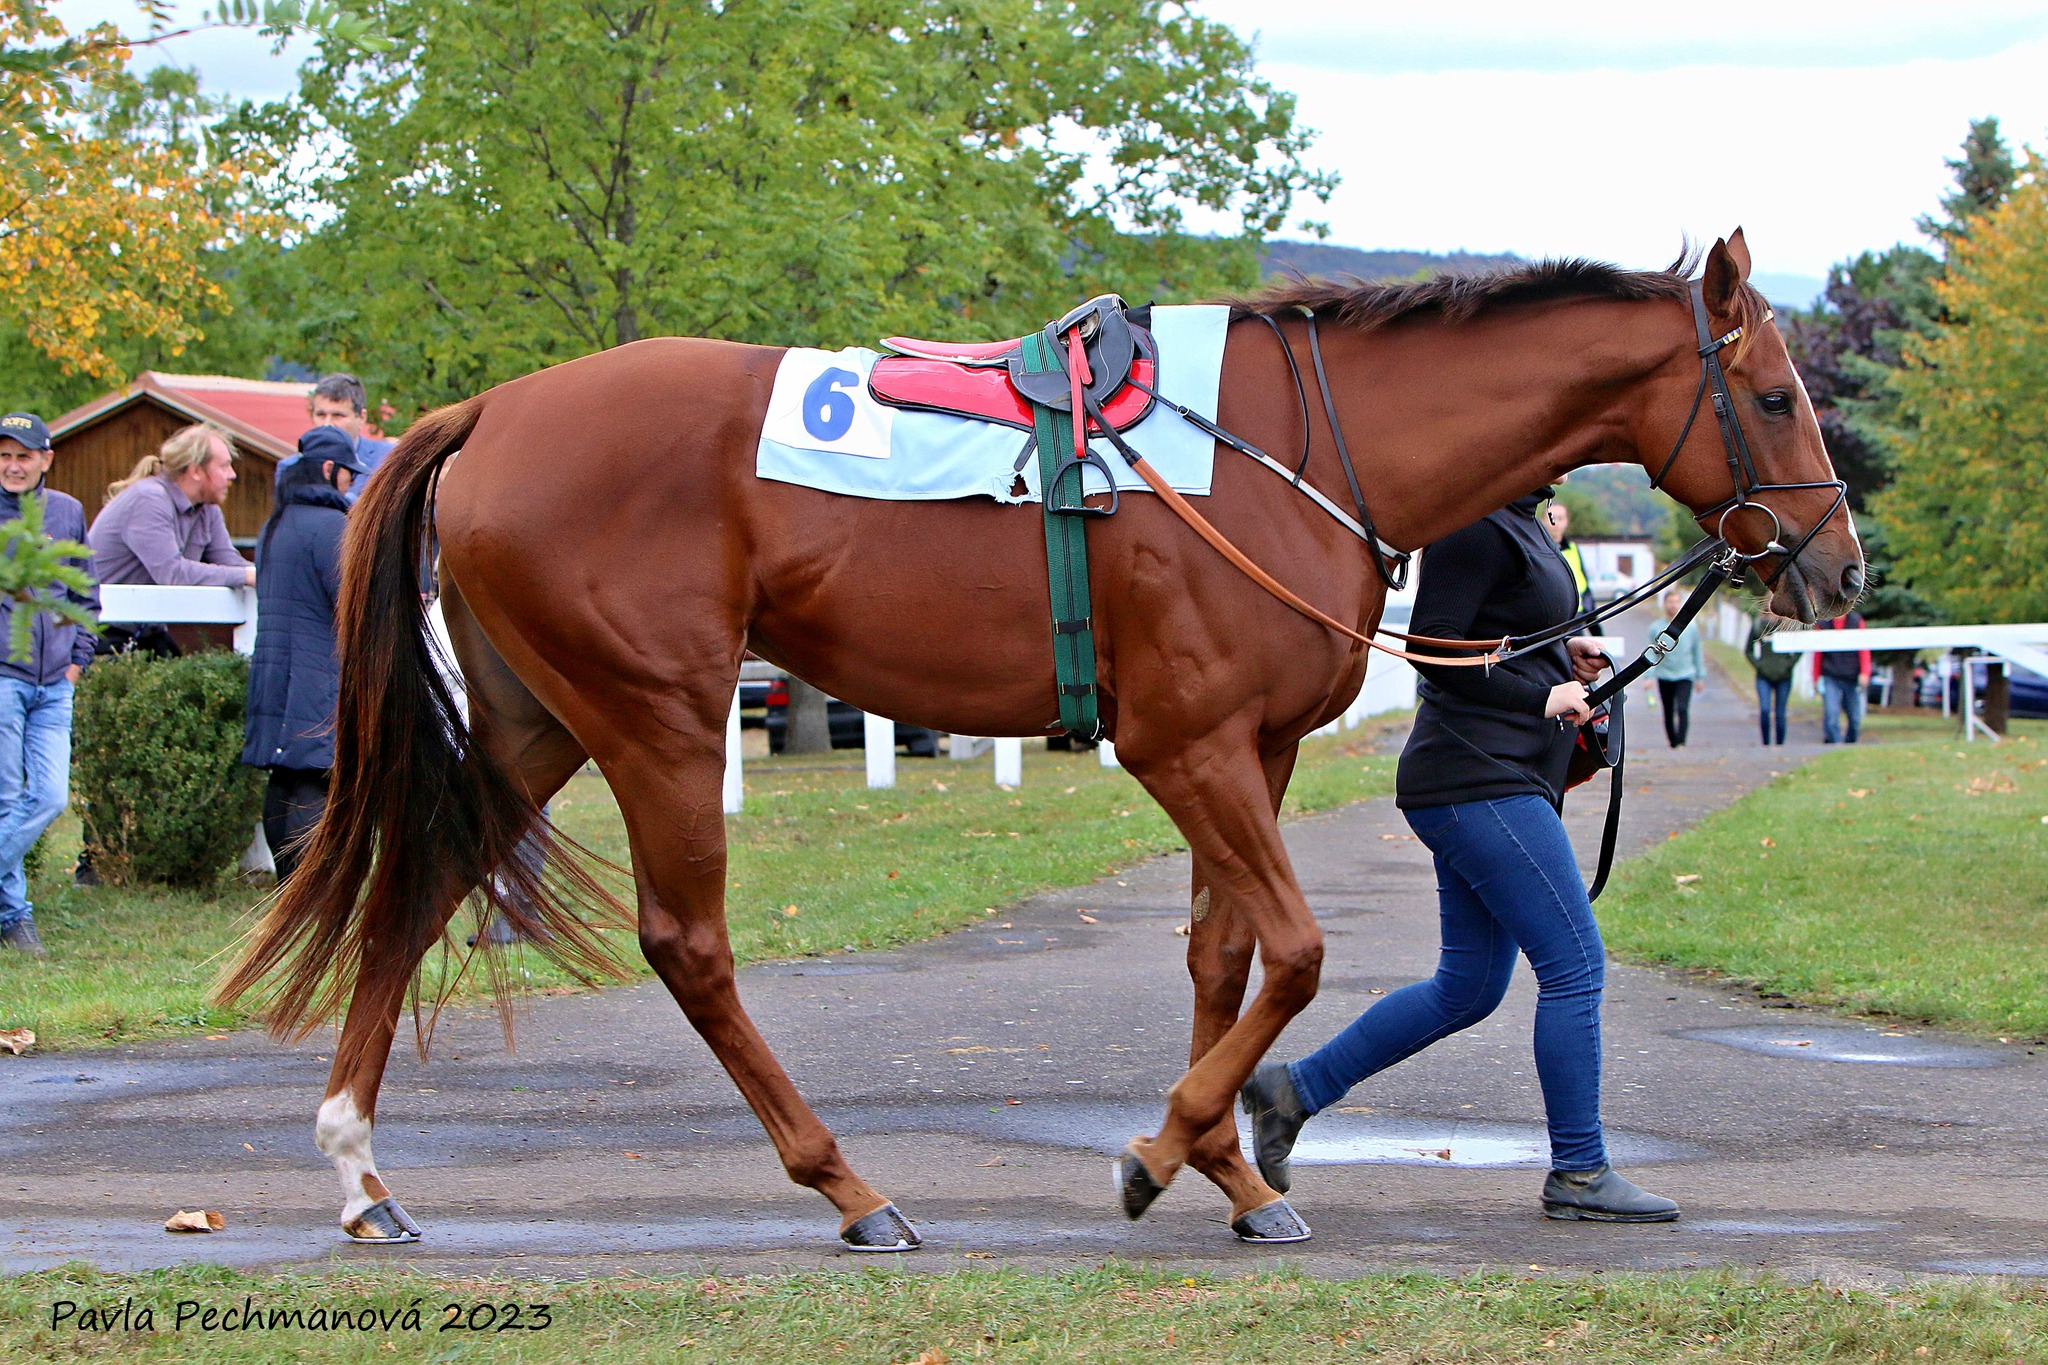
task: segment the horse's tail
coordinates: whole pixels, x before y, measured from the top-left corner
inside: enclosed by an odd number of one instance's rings
[[[329,799],[294,873],[274,900],[215,993],[225,1004],[260,986],[269,997],[263,1016],[274,1036],[300,1036],[338,1013],[358,987],[367,988],[376,1008],[393,1009],[425,953],[444,932],[448,902],[475,890],[537,950],[584,978],[620,974],[616,956],[578,911],[579,902],[630,916],[590,874],[591,857],[539,819],[531,799],[470,735],[440,667],[420,591],[421,565],[438,474],[475,428],[486,402],[479,396],[433,412],[415,423],[384,461],[348,520],[336,617],[340,683]]]

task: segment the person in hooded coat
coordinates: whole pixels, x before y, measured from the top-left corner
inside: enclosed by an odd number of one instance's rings
[[[259,536],[256,560],[257,636],[249,681],[243,764],[268,770],[262,823],[281,884],[296,870],[301,845],[323,810],[334,756],[332,728],[338,697],[338,668],[334,616],[340,584],[340,550],[349,504],[344,494],[365,469],[348,436],[331,427],[317,427],[299,438],[299,456],[278,486],[276,507]]]

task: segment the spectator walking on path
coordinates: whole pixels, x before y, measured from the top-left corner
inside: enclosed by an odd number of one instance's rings
[[[395,446],[395,442],[368,435],[366,393],[362,382],[352,374],[337,372],[318,380],[309,399],[309,410],[313,426],[334,428],[347,437],[363,471],[344,496],[351,505],[360,494],[363,484]],[[296,454],[279,461],[276,472],[277,485],[281,488],[288,470],[300,457]]]
[[[1787,711],[1792,685],[1792,676],[1797,664],[1796,656],[1780,653],[1772,649],[1769,642],[1769,621],[1761,613],[1752,624],[1745,645],[1745,656],[1755,671],[1762,745],[1771,746],[1775,727],[1775,742],[1781,746],[1786,743]]]
[[[1823,708],[1823,743],[1859,743],[1864,700],[1872,668],[1871,652],[1867,649],[1852,651],[1814,651],[1815,676],[1822,690]],[[1818,623],[1817,630],[1859,630],[1864,628],[1864,619],[1852,610],[1844,617]]]
[[[67,805],[74,687],[95,654],[91,635],[70,621],[40,611],[32,622],[30,657],[25,661],[0,656],[0,947],[38,956],[44,955],[28,894],[25,858],[30,848]],[[44,485],[54,455],[46,425],[35,415],[17,413],[0,418],[0,521],[20,518],[24,499],[40,499],[46,537],[83,541],[86,529],[82,506],[76,498]],[[43,595],[62,592],[90,611],[99,607],[96,588],[82,594],[54,584]],[[6,638],[17,602],[0,597],[0,638]]]
[[[345,433],[324,425],[300,436],[297,458],[278,490],[276,507],[260,534],[257,551],[258,627],[249,681],[242,763],[268,771],[262,822],[280,884],[294,872],[303,840],[323,810],[334,756],[332,726],[339,691],[333,607],[340,587],[340,550],[349,504],[344,496],[364,467]]]
[[[109,500],[92,523],[88,538],[94,552],[93,573],[101,583],[194,586],[249,586],[255,582],[255,569],[232,545],[221,508],[236,477],[231,444],[223,433],[202,424],[182,429],[164,442],[157,455],[145,456],[126,479],[109,486]],[[162,655],[180,652],[163,626],[114,626],[103,633],[101,648],[106,653],[136,645]]]
[[[1702,637],[1696,622],[1689,624],[1677,638],[1677,646],[1653,668],[1668,745],[1673,749],[1684,747],[1689,736],[1690,702],[1696,689],[1703,687],[1706,677]],[[1651,625],[1649,637],[1653,640],[1663,633],[1683,605],[1686,595],[1680,588],[1664,593],[1661,603],[1664,614]]]
[[[1354,1085],[1491,1016],[1505,994],[1519,952],[1527,955],[1539,983],[1533,1051],[1548,1118],[1552,1169],[1540,1197],[1550,1218],[1642,1222],[1675,1220],[1679,1206],[1633,1185],[1609,1166],[1600,1109],[1604,949],[1559,810],[1576,726],[1590,720],[1585,688],[1608,663],[1588,638],[1557,642],[1488,670],[1417,664],[1421,680],[1416,719],[1397,771],[1397,805],[1436,861],[1443,939],[1436,976],[1387,995],[1317,1051],[1290,1063],[1261,1063],[1241,1090],[1261,1174],[1277,1191],[1288,1191],[1292,1147],[1306,1119],[1338,1102]],[[1575,581],[1536,517],[1542,489],[1425,549],[1411,629],[1439,638],[1492,639],[1538,631],[1574,614]]]

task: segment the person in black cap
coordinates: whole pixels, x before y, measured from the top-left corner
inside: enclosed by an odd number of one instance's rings
[[[30,656],[24,661],[0,656],[0,947],[41,957],[44,952],[34,920],[23,861],[30,847],[67,805],[74,687],[94,656],[93,637],[69,621],[39,611],[32,621]],[[79,500],[44,485],[54,455],[47,426],[34,414],[12,413],[0,418],[0,522],[19,519],[25,499],[40,500],[46,537],[84,541],[85,519]],[[51,583],[39,595],[63,594],[94,611],[99,606],[96,588],[82,594]],[[17,602],[0,597],[0,638],[7,637]],[[83,569],[88,560],[70,561]]]
[[[262,823],[281,884],[296,868],[300,845],[324,808],[333,754],[331,727],[339,692],[333,607],[340,587],[340,551],[349,503],[345,495],[365,468],[349,437],[332,427],[316,427],[300,436],[297,458],[277,488],[276,507],[259,536],[256,559],[257,635],[249,681],[243,764],[268,770]]]

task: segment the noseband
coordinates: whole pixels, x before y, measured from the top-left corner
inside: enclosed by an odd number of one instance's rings
[[[1714,536],[1721,542],[1730,543],[1725,527],[1728,516],[1738,511],[1755,510],[1770,518],[1773,529],[1763,549],[1753,554],[1733,552],[1748,565],[1774,554],[1782,555],[1781,563],[1763,581],[1765,588],[1772,587],[1816,535],[1846,503],[1847,485],[1842,479],[1767,484],[1760,480],[1734,404],[1718,352],[1744,335],[1740,326],[1717,338],[1711,336],[1701,281],[1689,285],[1689,299],[1697,336],[1702,371],[1689,412],[1669,455],[1649,485],[1659,489],[1685,446],[1709,390],[1734,489],[1732,496],[1696,515],[1696,522],[1715,517]],[[1833,488],[1836,496],[1828,509],[1789,550],[1782,544],[1783,525],[1775,510],[1755,497],[1758,494]]]

